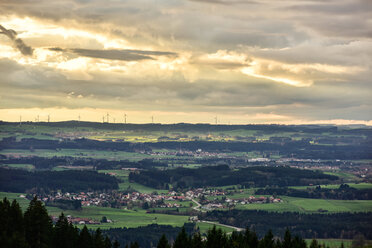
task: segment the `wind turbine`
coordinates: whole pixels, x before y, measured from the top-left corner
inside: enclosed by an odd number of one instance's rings
[[[79,113],[78,120],[79,123],[81,118],[80,114]]]
[[[124,117],[124,124],[128,123],[127,122],[127,114],[125,112]]]
[[[215,117],[215,125],[217,125],[218,120],[216,115]]]
[[[154,116],[151,117],[152,121],[152,125],[154,122]]]
[[[21,127],[22,121],[22,116],[20,115],[19,124]]]
[[[109,113],[107,111],[106,117],[107,115],[106,120],[108,124],[109,122]]]

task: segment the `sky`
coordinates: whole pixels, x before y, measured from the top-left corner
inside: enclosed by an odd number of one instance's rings
[[[155,123],[213,123],[224,124],[372,124],[372,0],[109,0],[0,0],[0,120],[7,121],[48,121],[74,120],[95,121],[107,121],[107,113],[111,122],[124,122],[124,114],[130,123],[150,123],[153,117]]]

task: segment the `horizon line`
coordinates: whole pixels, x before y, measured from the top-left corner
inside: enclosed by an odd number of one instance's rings
[[[291,124],[279,123],[247,123],[243,124],[229,123],[230,124],[222,123],[209,123],[205,122],[195,123],[182,122],[170,123],[153,123],[149,122],[145,123],[138,123],[108,122],[86,121],[73,120],[55,121],[8,121],[0,120],[0,123],[18,124],[22,123],[23,124],[37,124],[60,123],[72,122],[79,123],[101,124],[124,125],[179,125],[183,124],[190,125],[199,125],[222,126],[255,126],[264,125],[268,126],[272,125],[281,126],[359,126],[372,127],[372,125],[365,124],[359,123],[344,124],[326,123],[300,123],[296,124],[292,123]]]

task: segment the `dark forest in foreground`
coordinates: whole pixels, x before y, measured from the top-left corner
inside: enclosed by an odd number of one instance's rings
[[[35,198],[30,203],[24,215],[19,205],[15,200],[11,204],[6,198],[0,202],[0,220],[2,224],[0,227],[0,247],[38,248],[115,248],[120,247],[118,240],[120,240],[123,247],[137,248],[142,247],[154,247],[155,245],[141,242],[141,233],[137,232],[134,236],[138,238],[139,242],[122,239],[119,228],[112,231],[106,232],[115,237],[115,242],[103,234],[99,228],[94,232],[89,231],[86,226],[81,230],[68,223],[67,219],[62,213],[57,221],[54,225],[43,204]],[[204,239],[198,231],[190,234],[183,227],[174,240],[170,243],[165,235],[161,236],[157,243],[156,248],[262,248],[307,248],[306,241],[299,236],[293,236],[287,229],[282,239],[275,237],[271,231],[268,231],[262,239],[259,239],[255,231],[251,231],[249,228],[242,232],[234,232],[230,235],[215,227],[208,231]],[[308,248],[321,248],[322,246],[314,239]],[[354,247],[359,247],[364,245],[363,240],[359,244],[355,243]],[[139,243],[145,245],[140,247]]]

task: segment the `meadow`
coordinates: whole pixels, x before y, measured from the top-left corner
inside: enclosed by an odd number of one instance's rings
[[[318,199],[300,198],[284,196],[278,196],[284,201],[280,203],[264,204],[253,204],[239,205],[235,208],[239,209],[260,210],[274,211],[281,212],[292,212],[315,213],[325,211],[325,213],[348,212],[363,212],[372,211],[372,201],[364,200],[336,200]]]
[[[52,157],[64,157],[87,158],[99,159],[116,160],[122,160],[137,161],[142,160],[148,158],[152,158],[152,156],[147,154],[131,152],[119,151],[97,150],[73,149],[61,149],[57,150],[37,149],[31,151],[29,150],[7,149],[1,150],[1,154],[5,155],[20,156],[36,156],[49,158]]]
[[[128,178],[130,172],[126,170],[100,170],[97,172],[102,173],[110,173],[122,181],[122,182],[119,183],[119,191],[124,191],[128,189],[129,188],[133,189],[141,193],[147,193],[147,194],[155,192],[155,191],[159,193],[165,193],[169,191],[167,190],[158,190],[154,188],[148,187],[134,182],[130,182]]]
[[[235,141],[246,138],[255,137],[259,141],[263,141],[268,140],[272,137],[287,137],[296,140],[300,140],[303,138],[308,138],[314,136],[310,133],[304,133],[288,131],[274,131],[276,132],[251,129],[237,129],[221,131],[215,131],[212,127],[209,131],[203,130],[185,131],[181,130],[173,131],[167,127],[159,128],[155,125],[153,130],[147,129],[141,129],[141,127],[134,127],[130,124],[127,125],[118,123],[96,123],[95,127],[89,126],[90,123],[81,122],[81,124],[71,122],[62,127],[50,125],[46,122],[34,123],[29,122],[20,124],[3,124],[0,138],[14,136],[19,140],[23,138],[51,139],[70,138],[85,138],[98,140],[113,141],[119,140],[137,143],[150,142],[158,142],[159,137],[166,137],[170,141],[180,141],[182,142],[194,140],[221,141]],[[337,135],[332,133],[324,132],[322,134],[323,137],[336,137]]]
[[[372,183],[347,183],[349,186],[358,189],[368,189],[372,188]],[[323,188],[334,189],[339,188],[340,184],[331,184],[327,185],[319,185]],[[317,186],[315,186],[292,186],[288,188],[299,189],[313,188]]]
[[[343,244],[345,248],[349,248],[352,247],[352,240],[332,239],[317,239],[318,243],[325,246],[325,247],[334,248],[340,248],[341,246],[341,244]],[[311,244],[312,240],[313,239],[307,239],[305,240],[308,246]]]
[[[3,167],[13,169],[19,169],[28,170],[30,171],[35,169],[35,166],[31,164],[0,164],[0,167]]]
[[[53,216],[59,216],[62,212],[66,215],[70,215],[74,217],[89,218],[98,221],[100,221],[104,215],[109,219],[113,221],[113,223],[104,223],[97,225],[89,225],[88,228],[98,228],[105,229],[113,227],[134,227],[143,226],[155,223],[160,225],[164,225],[181,226],[186,222],[188,222],[188,216],[171,215],[146,213],[146,211],[138,209],[134,210],[118,209],[113,208],[89,206],[90,207],[83,207],[82,210],[62,210],[55,207],[51,207],[47,206],[48,213]],[[0,192],[0,197],[2,200],[5,196],[10,200],[16,199],[19,203],[24,212],[27,209],[29,202],[27,199],[19,197],[22,193],[12,193]],[[77,225],[78,227],[82,227],[82,225]]]

